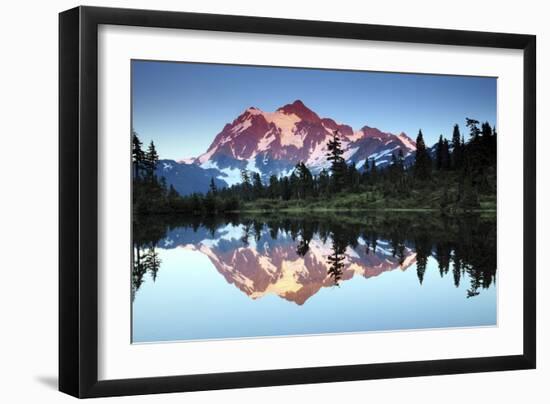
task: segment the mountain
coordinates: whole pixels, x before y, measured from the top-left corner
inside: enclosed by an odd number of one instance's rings
[[[214,178],[215,185],[220,188],[229,186],[226,182],[218,178],[220,174],[218,170],[212,169],[205,169],[195,164],[191,164],[179,163],[173,160],[159,160],[156,171],[157,177],[164,177],[168,185],[173,185],[177,192],[181,195],[187,195],[195,192],[206,193],[209,189],[211,179]]]
[[[378,166],[384,166],[390,163],[392,154],[402,150],[405,157],[412,155],[416,149],[416,143],[403,132],[397,135],[366,126],[356,131],[350,126],[338,123],[329,118],[322,118],[299,100],[285,105],[273,112],[266,112],[254,107],[248,108],[232,122],[227,124],[216,136],[206,152],[195,158],[181,160],[180,163],[190,163],[207,170],[217,170],[217,178],[231,185],[241,182],[241,169],[259,172],[266,181],[270,175],[289,175],[297,163],[304,162],[315,175],[329,166],[326,157],[326,144],[333,134],[337,130],[341,139],[345,158],[348,163],[354,162],[360,170],[368,158],[374,158]]]

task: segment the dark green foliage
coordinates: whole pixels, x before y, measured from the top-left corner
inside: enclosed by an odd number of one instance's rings
[[[359,189],[361,177],[359,171],[358,171],[354,162],[352,162],[348,167],[347,171],[346,180],[346,186],[349,190],[353,192],[357,192]]]
[[[421,180],[425,180],[430,178],[431,174],[431,158],[425,144],[423,137],[422,131],[420,129],[416,140],[416,144],[417,148],[416,153],[414,167],[414,173],[417,178]]]
[[[155,172],[158,162],[159,157],[156,151],[156,149],[153,141],[151,141],[145,154],[143,162],[143,167],[146,178],[150,180],[155,176]]]
[[[462,168],[463,164],[463,143],[465,143],[461,140],[461,136],[458,124],[455,124],[453,130],[452,138],[451,143],[452,147],[451,162],[451,167],[456,170]]]
[[[293,173],[291,176],[291,182],[293,190],[293,194],[296,199],[304,199],[313,196],[314,192],[314,184],[313,177],[310,171],[303,162],[297,164]]]
[[[333,137],[327,144],[327,159],[331,164],[331,186],[332,190],[337,192],[341,191],[346,181],[346,174],[347,168],[345,160],[342,156],[343,152],[340,139],[338,135],[338,130],[333,131]]]
[[[422,284],[424,280],[424,277],[427,265],[427,260],[431,253],[431,242],[430,238],[428,234],[420,234],[415,241],[416,258],[417,274],[418,279],[420,284]]]
[[[471,139],[475,140],[478,137],[481,132],[478,126],[479,125],[479,121],[470,118],[466,118],[466,125],[470,130],[470,135]]]
[[[338,234],[332,233],[332,254],[327,257],[327,261],[328,261],[330,265],[328,270],[328,274],[332,279],[335,286],[339,286],[339,282],[342,276],[345,263],[345,252],[347,244],[345,242],[342,238],[338,237]]]
[[[319,175],[317,183],[317,192],[320,197],[326,197],[328,196],[330,191],[329,187],[330,183],[330,177],[328,172],[324,169],[322,169]]]
[[[143,167],[145,156],[145,154],[142,149],[142,143],[139,138],[136,132],[132,132],[132,156],[133,168],[134,166],[133,172],[134,178],[138,178]]]
[[[440,135],[438,142],[436,146],[436,152],[435,167],[438,171],[450,169],[451,164],[450,159],[451,159],[450,155],[449,146],[447,139],[443,139],[443,135]]]
[[[209,186],[209,193],[210,193],[215,196],[217,193],[217,186],[215,184],[214,179],[212,176]]]
[[[261,180],[260,174],[256,172],[252,172],[252,190],[254,199],[256,199],[260,198],[264,196],[264,187]]]

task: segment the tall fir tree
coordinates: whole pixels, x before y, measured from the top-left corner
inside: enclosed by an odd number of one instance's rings
[[[264,189],[260,174],[257,172],[253,172],[252,177],[252,186],[254,197],[255,198],[259,198],[263,196],[263,189]]]
[[[455,170],[462,168],[463,158],[463,151],[460,132],[458,124],[455,124],[453,130],[452,138],[451,143],[452,147],[451,162],[451,167]]]
[[[210,182],[209,187],[209,191],[212,195],[216,196],[218,191],[213,177],[212,176]]]
[[[371,158],[370,173],[369,172],[371,180],[374,184],[377,181],[378,177],[378,169],[374,158]]]
[[[435,165],[437,170],[442,170],[443,166],[444,156],[444,149],[443,151],[444,145],[443,137],[441,134],[436,145],[436,158]]]
[[[279,181],[276,175],[271,175],[269,179],[268,192],[270,198],[274,199],[279,197],[280,196],[280,192]]]
[[[469,128],[470,132],[470,136],[472,140],[476,141],[479,135],[480,135],[481,131],[478,126],[479,125],[479,121],[474,119],[468,118],[466,118],[466,126]]]
[[[176,190],[172,184],[170,184],[167,197],[169,208],[172,210],[177,210],[181,199],[179,194]]]
[[[242,192],[241,197],[246,200],[251,200],[252,198],[252,185],[250,176],[249,172],[245,169],[241,169],[241,179],[242,183],[241,184]]]
[[[404,151],[400,148],[398,152],[396,165],[397,167],[397,171],[401,176],[404,172],[405,168],[405,158],[403,152]]]
[[[420,179],[428,179],[431,174],[431,158],[428,151],[427,151],[422,132],[420,129],[416,141],[416,146],[417,146],[415,159],[414,170],[415,176]]]
[[[143,164],[145,159],[145,154],[142,148],[142,143],[135,131],[132,131],[132,153],[133,169],[134,167],[133,173],[135,178],[139,178],[140,175],[143,168]]]
[[[313,177],[310,171],[304,163],[301,162],[296,165],[294,172],[297,178],[297,187],[296,191],[299,199],[305,198],[313,195]]]
[[[327,146],[327,160],[331,162],[331,167],[332,181],[334,190],[341,190],[345,182],[345,178],[347,166],[343,157],[343,152],[340,139],[338,135],[338,130],[334,130],[332,139],[328,141]]]
[[[327,196],[329,193],[330,176],[327,170],[323,168],[319,174],[318,179],[318,192],[320,196]]]
[[[145,154],[144,164],[144,168],[146,175],[149,180],[153,180],[155,176],[155,172],[158,162],[159,157],[157,152],[153,141],[151,141]]]
[[[451,162],[450,148],[449,143],[447,139],[444,139],[443,143],[442,160],[442,169],[447,170],[451,169],[450,168]]]
[[[327,261],[330,265],[327,273],[332,279],[335,286],[339,286],[339,282],[341,279],[343,274],[343,270],[345,266],[345,251],[346,245],[338,234],[332,233],[332,253],[327,257]]]
[[[359,189],[360,181],[361,177],[359,172],[356,166],[355,162],[351,162],[347,169],[347,176],[349,185],[351,190],[355,192]]]

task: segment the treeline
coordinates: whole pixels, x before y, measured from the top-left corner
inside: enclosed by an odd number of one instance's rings
[[[147,149],[143,151],[143,145],[137,134],[133,131],[132,138],[133,188],[132,192],[133,204],[133,211],[138,214],[151,213],[202,212],[219,212],[239,210],[240,206],[239,199],[235,197],[229,197],[222,200],[216,197],[214,181],[211,183],[214,191],[205,196],[197,193],[184,198],[176,191],[172,184],[167,185],[164,177],[158,177],[156,173],[159,157],[153,141],[151,141]]]
[[[198,214],[212,214],[240,210],[244,207],[251,208],[269,209],[277,201],[303,201],[309,203],[328,201],[343,195],[363,195],[363,208],[386,201],[386,207],[392,207],[391,200],[409,200],[412,207],[420,207],[419,201],[428,201],[428,207],[439,207],[444,213],[480,209],[480,195],[496,198],[496,156],[497,132],[488,122],[480,124],[477,120],[467,118],[466,122],[469,132],[467,142],[460,132],[458,124],[454,126],[450,142],[441,135],[431,151],[427,148],[421,129],[416,138],[417,149],[413,161],[407,162],[401,149],[391,155],[390,165],[381,168],[373,158],[366,161],[363,167],[356,167],[355,163],[347,164],[343,156],[342,141],[337,130],[327,144],[327,160],[329,167],[315,176],[303,162],[298,163],[290,176],[277,177],[273,175],[264,181],[258,172],[241,171],[241,183],[227,188],[218,189],[212,179],[207,194],[192,194],[181,198],[173,188],[168,188],[157,180],[162,189],[145,210],[157,212],[166,211],[177,211]]]

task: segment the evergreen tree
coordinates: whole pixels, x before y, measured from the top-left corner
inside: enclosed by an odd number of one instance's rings
[[[359,187],[360,179],[360,175],[356,167],[355,162],[351,162],[346,171],[347,171],[347,180],[346,182],[352,191],[357,191]]]
[[[420,284],[422,286],[427,266],[428,257],[431,256],[431,247],[429,237],[427,234],[422,234],[415,242],[416,256],[417,276]]]
[[[394,152],[393,154],[392,152],[390,164],[388,169],[389,173],[390,180],[394,183],[398,179],[399,175],[398,168],[398,161],[397,157]]]
[[[160,267],[161,261],[154,247],[151,246],[148,250],[144,257],[144,265],[146,269],[150,272],[153,282],[157,281],[156,280],[157,274]]]
[[[290,183],[290,181],[288,177],[284,177],[280,179],[281,197],[285,201],[290,199],[292,194]]]
[[[328,141],[327,146],[327,160],[331,162],[331,169],[333,189],[339,191],[343,186],[345,182],[345,176],[347,167],[344,159],[342,156],[343,152],[340,139],[338,135],[338,130],[334,130],[332,139]]]
[[[442,169],[446,170],[450,169],[451,165],[450,147],[447,139],[444,139],[443,143],[442,158]]]
[[[253,172],[252,177],[252,185],[253,193],[255,198],[259,198],[263,196],[263,183],[262,183],[260,174],[256,172]]]
[[[326,169],[323,168],[320,173],[318,179],[318,192],[320,196],[327,196],[329,193],[329,189],[330,179],[329,174]]]
[[[396,164],[398,174],[401,175],[404,173],[405,169],[405,160],[403,152],[404,151],[400,148],[398,152]]]
[[[291,199],[300,199],[299,184],[299,180],[297,175],[295,171],[290,175],[289,179],[289,183]]]
[[[339,282],[343,274],[343,269],[345,266],[344,259],[345,261],[345,254],[346,244],[340,238],[338,234],[332,233],[332,254],[327,257],[327,260],[330,265],[328,270],[328,274],[333,280],[335,286],[339,286]]]
[[[312,195],[313,193],[313,177],[310,171],[304,163],[301,162],[296,165],[293,175],[295,175],[295,181],[296,187],[295,192],[298,199],[302,199]]]
[[[153,180],[155,176],[155,172],[158,162],[159,157],[156,151],[156,149],[153,141],[151,141],[147,150],[145,154],[144,164],[144,168],[146,176],[149,180]]]
[[[371,158],[370,174],[371,180],[374,184],[375,183],[378,177],[378,171],[375,160],[374,158]]]
[[[213,177],[211,177],[211,180],[209,186],[209,192],[213,195],[217,195],[217,187],[216,185]]]
[[[210,191],[203,199],[203,204],[202,209],[203,207],[207,214],[215,214],[218,212],[219,208],[217,199],[214,194],[213,195]]]
[[[470,136],[472,140],[477,140],[478,137],[481,132],[478,126],[479,125],[479,121],[470,118],[466,118],[466,126],[469,128],[470,132]]]
[[[246,169],[242,169],[241,172],[241,179],[242,195],[245,200],[250,200],[252,196],[251,194],[252,188],[251,179],[249,173]]]
[[[461,136],[458,124],[454,124],[452,139],[451,141],[452,145],[451,165],[454,170],[456,170],[462,167],[462,163],[463,159],[462,158],[463,142],[461,142]]]
[[[145,154],[142,149],[142,143],[139,138],[136,132],[134,130],[132,133],[132,157],[134,172],[134,177],[139,178],[141,170],[143,169],[143,165],[145,157]]]
[[[170,184],[167,197],[168,203],[171,210],[177,210],[179,206],[180,200],[181,199],[179,193],[177,192],[172,184]]]
[[[416,141],[416,146],[417,146],[415,159],[414,170],[415,176],[420,179],[429,179],[431,172],[431,158],[428,151],[427,151],[422,132],[420,129]]]
[[[271,175],[269,179],[269,183],[268,190],[269,197],[274,199],[280,197],[279,181],[276,175]]]
[[[438,142],[436,146],[436,160],[435,165],[437,170],[442,170],[443,166],[443,159],[444,161],[443,153],[444,155],[443,146],[444,142],[443,141],[443,137],[444,136],[440,135]]]
[[[493,132],[493,130],[490,125],[489,122],[486,122],[482,124],[481,131],[481,137],[487,139],[491,137]]]

